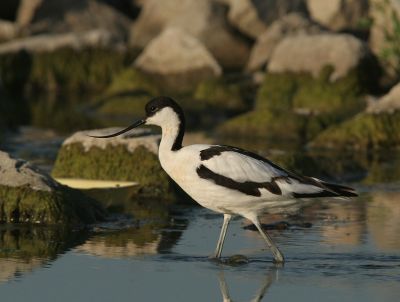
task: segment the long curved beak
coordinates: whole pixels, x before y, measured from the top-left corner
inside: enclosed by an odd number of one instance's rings
[[[129,131],[144,124],[145,124],[146,120],[144,119],[138,121],[124,129],[120,131],[113,134],[102,136],[96,136],[88,135],[88,136],[96,138],[108,138],[117,136]]]

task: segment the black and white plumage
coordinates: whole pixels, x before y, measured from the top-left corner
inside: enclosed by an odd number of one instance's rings
[[[234,147],[222,145],[202,145],[198,144],[183,147],[182,143],[185,127],[185,120],[183,112],[179,105],[169,97],[159,97],[149,101],[145,108],[146,118],[135,123],[123,130],[111,135],[103,136],[101,138],[116,136],[143,124],[160,126],[162,130],[162,137],[159,149],[159,159],[163,168],[177,184],[202,206],[217,212],[224,214],[224,221],[214,257],[220,257],[224,240],[229,222],[233,215],[240,215],[253,222],[272,251],[275,262],[283,262],[284,258],[267,233],[262,230],[258,217],[264,212],[274,207],[281,207],[292,204],[301,198],[326,197],[348,197],[357,196],[354,189],[344,186],[328,183],[315,178],[298,175],[285,170],[272,162],[256,154]]]

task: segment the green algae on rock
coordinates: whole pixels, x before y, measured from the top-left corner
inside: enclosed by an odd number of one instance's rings
[[[26,223],[49,224],[73,224],[92,223],[103,218],[104,213],[99,204],[79,191],[61,185],[54,180],[48,175],[40,171],[35,167],[24,161],[11,158],[7,153],[0,151],[0,169],[2,176],[0,180],[0,221],[7,223]]]
[[[21,52],[6,54],[0,56],[0,74],[6,89],[11,92],[38,90],[43,91],[98,91],[107,87],[112,80],[112,77],[131,63],[136,54],[135,51],[117,52],[110,49],[100,48],[88,48],[79,50],[75,50],[71,48],[61,48],[51,52],[43,52],[33,53]]]
[[[366,150],[383,148],[400,147],[400,83],[391,89],[390,92],[370,104],[365,111],[342,123],[331,127],[319,135],[309,146],[323,148],[348,149],[359,149]]]
[[[310,147],[317,148],[350,149],[357,149],[366,150],[400,146],[400,110],[393,113],[382,113],[378,114],[365,112],[361,113],[350,119],[338,125],[333,126],[321,133],[310,143]]]
[[[294,141],[300,143],[308,142],[330,125],[338,123],[362,110],[366,106],[362,96],[365,92],[358,71],[354,70],[346,76],[331,83],[330,77],[333,71],[332,66],[326,66],[317,78],[305,73],[266,73],[263,83],[258,92],[254,111],[245,114],[228,121],[218,128],[218,132],[223,135],[237,135],[237,134],[269,138],[278,138],[285,141]]]
[[[160,136],[156,135],[152,135],[148,129],[137,129],[121,136],[106,140],[93,138],[87,136],[88,132],[77,132],[65,141],[58,154],[52,173],[55,178],[75,178],[109,180],[134,181],[140,184],[140,194],[145,195],[169,198],[171,191],[171,184],[167,175],[162,169],[159,163],[157,155]],[[89,133],[95,135],[115,132],[118,129],[108,128],[101,130],[94,130]]]
[[[229,84],[223,79],[217,78],[219,79],[208,79],[203,81],[199,83],[194,91],[193,97],[198,101],[202,101],[208,104],[218,107],[224,108],[227,110],[242,111],[246,108],[246,104],[241,96],[240,88],[238,84]]]

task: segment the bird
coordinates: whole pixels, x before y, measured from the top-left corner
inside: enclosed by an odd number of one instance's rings
[[[293,204],[303,199],[322,197],[354,197],[358,195],[353,188],[324,181],[313,177],[305,176],[288,171],[269,160],[255,153],[236,147],[225,145],[196,144],[183,146],[183,139],[185,132],[185,118],[183,110],[175,100],[166,96],[160,96],[149,100],[145,107],[145,117],[135,122],[126,128],[115,133],[101,136],[89,135],[96,138],[108,138],[115,137],[142,125],[153,125],[161,127],[161,139],[158,152],[160,164],[167,174],[193,199],[202,206],[215,212],[223,214],[223,222],[215,251],[212,258],[220,259],[229,223],[234,216],[241,216],[251,221],[262,236],[273,255],[273,262],[281,264],[285,262],[284,256],[267,232],[263,230],[259,219],[262,214],[274,208],[278,208]]]

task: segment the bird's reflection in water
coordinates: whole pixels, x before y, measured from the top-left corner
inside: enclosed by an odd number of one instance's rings
[[[279,269],[279,266],[271,266],[273,267],[269,268],[263,280],[261,285],[256,293],[253,298],[249,301],[253,302],[257,302],[261,301],[272,284],[277,278]],[[225,279],[224,271],[222,269],[218,274],[218,279],[221,292],[223,300],[221,301],[226,302],[231,302],[236,301],[231,298],[229,291],[228,286]]]

